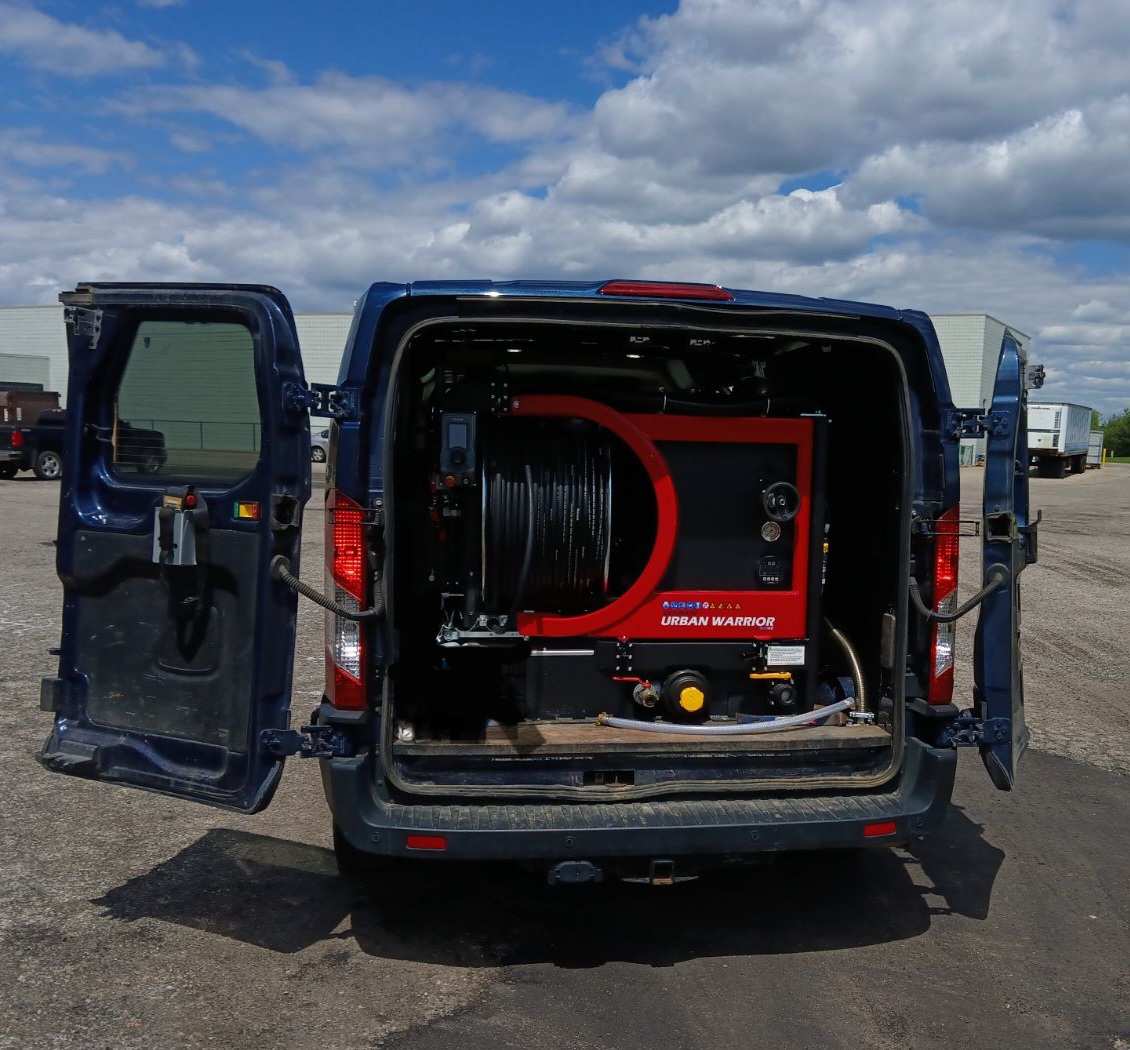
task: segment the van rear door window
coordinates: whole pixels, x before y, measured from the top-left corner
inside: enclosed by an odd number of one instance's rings
[[[115,473],[144,474],[225,483],[234,482],[250,473],[258,462],[261,442],[260,414],[255,381],[254,344],[250,329],[239,323],[193,323],[178,321],[146,321],[139,325],[118,392],[113,443]]]

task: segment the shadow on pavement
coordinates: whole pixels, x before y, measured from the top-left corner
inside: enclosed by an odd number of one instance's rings
[[[737,955],[767,955],[834,950],[909,939],[925,932],[936,914],[986,918],[993,886],[1004,855],[984,839],[983,830],[954,805],[941,832],[907,849],[782,855],[766,863],[707,872],[700,880],[665,889],[617,883],[591,887],[549,889],[541,876],[512,865],[409,863],[379,875],[380,883],[364,887],[340,879],[330,850],[232,830],[215,830],[164,863],[94,901],[116,919],[156,918],[279,952],[294,953],[326,939],[352,939],[368,955],[454,966],[549,963],[568,968],[590,968],[615,960],[664,967],[692,958]]]

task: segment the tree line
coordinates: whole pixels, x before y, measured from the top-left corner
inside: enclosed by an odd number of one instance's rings
[[[1096,428],[1102,430],[1104,434],[1104,443],[1109,455],[1120,456],[1130,456],[1130,408],[1126,408],[1122,413],[1110,416]]]

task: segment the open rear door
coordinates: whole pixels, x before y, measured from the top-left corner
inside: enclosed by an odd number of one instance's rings
[[[987,434],[983,500],[982,585],[988,584],[1001,567],[1008,573],[1005,585],[986,596],[980,608],[975,640],[974,697],[982,721],[980,749],[987,770],[996,787],[1008,791],[1014,783],[1019,760],[1030,738],[1025,720],[1022,663],[1020,644],[1020,572],[1036,559],[1036,533],[1029,517],[1027,423],[1025,377],[1026,363],[1014,338],[1006,333],[1002,346],[991,405],[985,421]]]
[[[128,784],[252,813],[269,803],[283,764],[261,744],[262,731],[287,727],[296,618],[296,594],[269,577],[270,560],[283,554],[298,572],[301,514],[310,490],[310,445],[300,356],[291,309],[282,294],[268,287],[224,285],[192,286],[91,284],[63,294],[70,356],[65,467],[60,503],[57,568],[65,589],[59,675],[43,682],[42,704],[57,716],[40,760],[51,771]]]

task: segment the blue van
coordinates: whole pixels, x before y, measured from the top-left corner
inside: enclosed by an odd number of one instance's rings
[[[977,746],[994,785],[1010,790],[1025,743],[1018,575],[1036,559],[1036,523],[1028,517],[1025,359],[1006,333],[988,409],[954,408],[934,329],[925,314],[851,302],[734,290],[713,285],[614,280],[599,283],[453,282],[372,285],[357,303],[336,386],[307,384],[290,304],[270,286],[85,283],[63,294],[71,373],[57,561],[65,592],[58,676],[44,680],[40,702],[55,721],[39,761],[51,771],[138,787],[252,814],[268,806],[289,756],[318,759],[342,868],[353,872],[379,857],[514,859],[543,866],[552,881],[590,881],[608,874],[669,883],[713,862],[784,850],[889,845],[932,832],[950,804],[958,746]],[[325,585],[298,581],[304,510],[311,493],[309,414],[333,418],[325,483]],[[325,696],[308,718],[291,716],[298,594],[325,607]],[[959,516],[959,440],[985,437],[984,506],[972,520]],[[954,702],[955,620],[976,612],[971,707]],[[973,594],[958,604],[958,538],[979,535],[983,566]],[[155,472],[130,470],[136,429],[162,434],[166,458]]]

